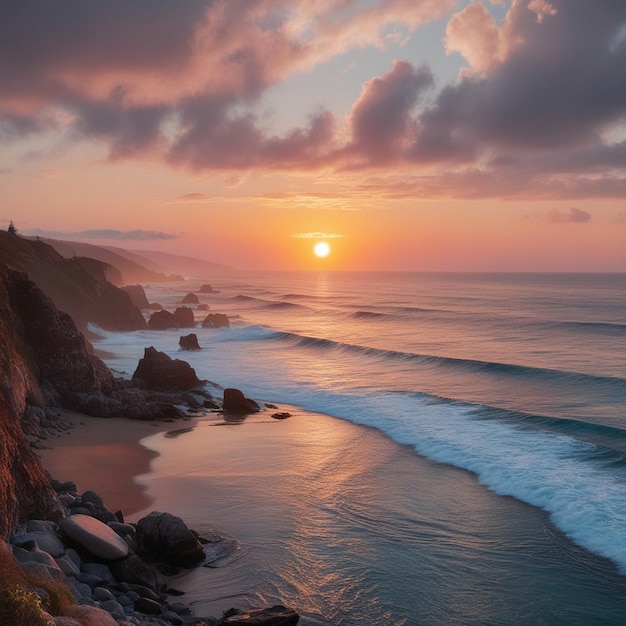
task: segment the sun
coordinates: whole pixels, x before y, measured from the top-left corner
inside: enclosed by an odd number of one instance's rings
[[[328,243],[324,242],[319,242],[314,245],[313,249],[314,253],[317,257],[322,258],[327,257],[330,252],[330,247]]]

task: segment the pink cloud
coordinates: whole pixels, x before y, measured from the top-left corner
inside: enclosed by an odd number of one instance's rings
[[[311,108],[308,122],[277,135],[268,130],[258,107],[270,87],[323,61],[363,46],[392,47],[428,19],[446,16],[453,8],[452,0],[381,0],[377,2],[257,0],[155,2],[151,0],[109,0],[104,3],[87,3],[82,0],[33,0],[0,4],[0,136],[5,143],[57,129],[68,142],[86,139],[106,145],[111,159],[150,159],[193,171],[245,173],[256,170],[349,171],[358,185],[362,172],[379,172],[393,192],[405,192],[394,176],[403,177],[413,192],[476,197],[527,194],[568,197],[623,196],[626,183],[626,143],[605,144],[602,131],[623,121],[626,110],[626,40],[619,36],[626,21],[626,4],[621,0],[604,0],[601,12],[593,4],[560,0],[513,0],[502,22],[496,23],[483,2],[473,2],[449,17],[445,40],[445,50],[460,52],[472,69],[450,85],[438,85],[421,58],[396,61],[389,70],[367,80],[345,121],[329,111]]]
[[[555,224],[572,223],[588,223],[591,219],[591,213],[575,207],[571,207],[568,211],[554,209],[547,213],[532,213],[525,216],[524,219],[530,221],[542,222]]]
[[[433,85],[433,76],[427,68],[416,69],[407,61],[396,61],[391,70],[382,77],[372,79],[365,84],[360,97],[354,105],[350,115],[350,123],[353,143],[352,150],[367,158],[368,162],[385,162],[401,156],[404,150],[413,143],[415,134],[414,122],[411,114],[421,91]]]
[[[536,19],[538,23],[541,23],[546,16],[552,16],[557,14],[557,10],[553,7],[551,3],[546,0],[531,0],[527,5],[529,10],[533,11],[536,15]]]
[[[591,213],[575,207],[572,207],[567,211],[552,210],[548,216],[548,221],[555,223],[585,223],[591,220]]]
[[[472,69],[479,74],[486,74],[505,58],[508,46],[501,30],[497,25],[495,20],[486,7],[480,2],[474,2],[462,10],[454,14],[447,25],[444,43],[447,53],[458,52],[468,61]]]

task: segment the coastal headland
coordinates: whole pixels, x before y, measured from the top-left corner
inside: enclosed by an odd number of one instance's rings
[[[123,624],[296,624],[300,616],[292,609],[280,605],[229,611],[219,618],[193,616],[189,607],[171,600],[181,593],[167,587],[167,579],[181,570],[212,562],[226,554],[232,542],[209,530],[202,535],[186,526],[185,521],[171,513],[151,512],[133,525],[126,522],[122,505],[134,511],[150,502],[131,478],[149,469],[153,454],[136,443],[139,438],[159,427],[181,426],[209,409],[221,409],[223,404],[210,394],[188,364],[147,346],[131,381],[115,377],[93,349],[70,315],[58,309],[54,299],[70,293],[69,308],[78,307],[84,316],[76,315],[82,328],[91,321],[88,310],[108,311],[107,326],[114,330],[146,327],[144,317],[129,295],[107,280],[107,264],[93,259],[75,259],[69,264],[45,243],[25,240],[13,231],[0,233],[0,426],[0,519],[2,584],[0,588],[0,623],[28,626],[53,623],[65,626]],[[260,409],[240,392],[224,391],[223,410],[251,412]],[[45,470],[35,450],[45,455],[50,439],[63,437],[73,445],[60,445],[56,463],[50,455]],[[107,508],[104,498],[111,499],[115,512]],[[38,284],[30,278],[27,269],[37,276]],[[47,295],[38,283],[45,285],[52,295]]]

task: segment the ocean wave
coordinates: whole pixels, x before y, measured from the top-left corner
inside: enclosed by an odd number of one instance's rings
[[[273,310],[287,310],[304,309],[308,309],[310,308],[300,304],[282,301],[278,302],[270,302],[265,304],[263,308]]]
[[[562,321],[554,325],[563,328],[568,328],[573,330],[577,330],[589,331],[597,333],[613,335],[622,337],[626,335],[626,324],[615,322],[595,322],[573,321]]]
[[[399,443],[413,447],[417,453],[432,460],[469,470],[478,476],[480,482],[499,495],[511,496],[547,511],[555,525],[580,545],[615,562],[622,572],[626,574],[626,550],[623,546],[623,538],[626,534],[626,504],[623,487],[626,476],[626,463],[623,452],[608,449],[566,434],[547,432],[540,428],[528,428],[505,421],[479,419],[475,407],[459,403],[431,402],[425,396],[398,394],[376,394],[369,398],[366,407],[355,405],[350,411],[329,402],[328,409],[353,422],[379,429]]]
[[[298,347],[357,353],[361,355],[398,361],[408,361],[450,370],[455,369],[471,372],[486,373],[491,375],[521,378],[539,378],[570,383],[603,384],[622,388],[626,382],[624,378],[586,374],[582,373],[512,364],[506,363],[421,354],[376,348],[346,343],[323,338],[318,338],[286,332],[276,332],[276,338],[282,341],[287,341]]]
[[[364,310],[360,310],[350,314],[349,317],[353,319],[383,319],[389,317],[388,314],[370,311]]]
[[[603,455],[606,459],[608,454],[613,461],[626,464],[626,429],[575,419],[532,414],[492,407],[482,406],[476,412],[476,416],[482,419],[504,421],[525,427],[562,434],[592,443],[600,449],[604,450]]]

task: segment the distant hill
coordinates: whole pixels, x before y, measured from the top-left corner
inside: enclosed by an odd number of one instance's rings
[[[152,267],[156,267],[160,272],[174,272],[182,275],[188,278],[207,278],[216,273],[234,272],[234,268],[220,264],[195,258],[156,251],[134,250],[133,253],[138,256],[144,258],[153,263]]]
[[[118,271],[109,271],[106,276],[112,283],[118,286],[146,282],[159,282],[177,280],[183,280],[181,275],[166,275],[157,269],[156,265],[150,261],[120,248],[100,246],[82,242],[67,241],[44,238],[40,238],[43,242],[51,246],[66,259],[76,256],[92,258],[107,264]]]

